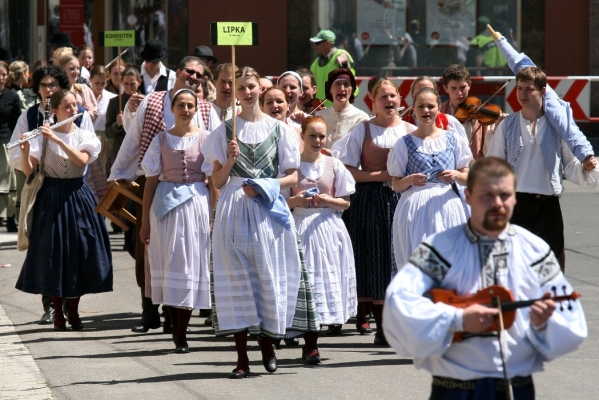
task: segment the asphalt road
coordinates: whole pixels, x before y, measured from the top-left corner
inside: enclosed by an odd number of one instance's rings
[[[23,344],[28,348],[53,394],[57,399],[251,399],[294,398],[426,399],[429,393],[430,377],[424,372],[416,370],[410,360],[397,357],[390,348],[374,347],[373,336],[360,336],[350,324],[344,326],[344,336],[335,338],[321,337],[319,344],[323,361],[319,367],[303,366],[300,347],[285,347],[277,352],[279,371],[268,375],[261,364],[259,350],[256,342],[250,342],[251,378],[239,381],[225,379],[237,361],[232,338],[215,338],[212,329],[201,325],[203,321],[194,313],[190,327],[192,332],[188,338],[191,350],[190,354],[174,354],[170,337],[155,329],[146,334],[133,334],[129,328],[138,322],[140,308],[139,291],[135,283],[132,258],[122,250],[122,236],[111,235],[114,252],[114,292],[105,294],[84,296],[80,303],[81,317],[86,327],[84,331],[59,333],[36,323],[42,312],[40,297],[23,293],[13,288],[25,254],[17,252],[15,246],[3,246],[0,250],[0,264],[10,263],[12,267],[0,268],[0,304],[6,311]],[[597,399],[599,344],[599,235],[599,191],[584,192],[569,184],[568,190],[562,198],[566,233],[567,259],[566,276],[581,294],[589,328],[589,337],[577,351],[546,364],[546,371],[534,376],[538,399]],[[23,390],[21,398],[28,398],[28,390]],[[0,357],[3,350],[0,341]]]

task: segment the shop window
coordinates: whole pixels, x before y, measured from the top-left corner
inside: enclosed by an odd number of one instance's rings
[[[503,59],[493,47],[493,43],[485,28],[486,24],[490,24],[504,35],[518,48],[517,37],[517,27],[518,0],[318,0],[318,29],[332,29],[337,35],[336,46],[348,50],[354,58],[358,75],[412,76],[421,74],[438,75],[451,63],[466,65],[473,75],[501,75],[510,73]]]
[[[165,34],[166,30],[166,24],[165,1],[159,0],[127,0],[123,1],[119,0],[113,0],[113,18],[111,30],[135,30],[140,40],[139,46],[131,49],[123,57],[129,64],[140,65],[143,61],[139,55],[146,41],[150,39],[160,39],[166,48]],[[114,56],[116,56],[116,49],[113,49]]]

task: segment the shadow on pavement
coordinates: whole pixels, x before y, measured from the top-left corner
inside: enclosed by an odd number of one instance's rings
[[[114,380],[110,381],[101,381],[75,382],[70,385],[66,385],[64,386],[79,385],[110,385],[136,383],[150,383],[148,384],[164,382],[185,381],[191,380],[212,379],[226,379],[228,376],[228,372],[207,372],[205,373],[192,373],[168,375],[160,375],[152,377],[119,381]],[[266,375],[273,375],[266,372],[255,373],[250,367],[251,373],[248,379],[257,378]],[[274,374],[283,375],[292,375],[295,373],[279,373],[278,371]],[[230,363],[226,364],[234,367],[234,363]],[[254,368],[264,368],[261,366],[257,366]]]

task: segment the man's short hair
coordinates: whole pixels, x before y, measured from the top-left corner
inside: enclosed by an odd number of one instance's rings
[[[207,68],[206,64],[199,58],[195,56],[185,56],[180,62],[177,69],[181,70],[187,66],[190,62],[194,62],[194,61],[202,66],[204,70],[204,72]]]
[[[300,68],[295,72],[299,74],[301,78],[305,78],[303,77],[308,76],[310,77],[310,86],[316,86],[316,81],[314,75],[309,68]]]
[[[476,161],[469,169],[467,180],[467,190],[471,193],[479,175],[483,175],[489,178],[501,178],[512,175],[514,179],[514,187],[516,183],[516,177],[513,169],[506,161],[496,157],[485,157]]]
[[[539,68],[535,66],[531,66],[523,68],[517,73],[516,78],[516,83],[520,81],[533,81],[534,85],[537,90],[541,90],[546,87],[547,82],[547,78],[545,73]]]
[[[445,70],[442,77],[444,85],[448,85],[450,81],[454,80],[459,81],[464,80],[469,83],[471,82],[471,77],[468,71],[464,66],[456,64],[452,64]]]
[[[235,66],[236,67],[233,69],[233,67],[232,63],[221,63],[216,67],[214,75],[214,80],[218,80],[219,76],[221,72],[227,72],[233,74],[233,71],[235,68],[235,72],[238,68]]]

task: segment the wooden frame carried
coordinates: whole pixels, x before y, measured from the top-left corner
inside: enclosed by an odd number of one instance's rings
[[[120,215],[135,224],[137,219],[134,216],[124,208],[129,200],[133,200],[141,206],[143,203],[142,199],[136,195],[139,185],[134,182],[128,182],[121,180],[111,182],[105,194],[96,207],[95,211],[106,217],[125,231],[129,231],[129,227],[114,214]]]

